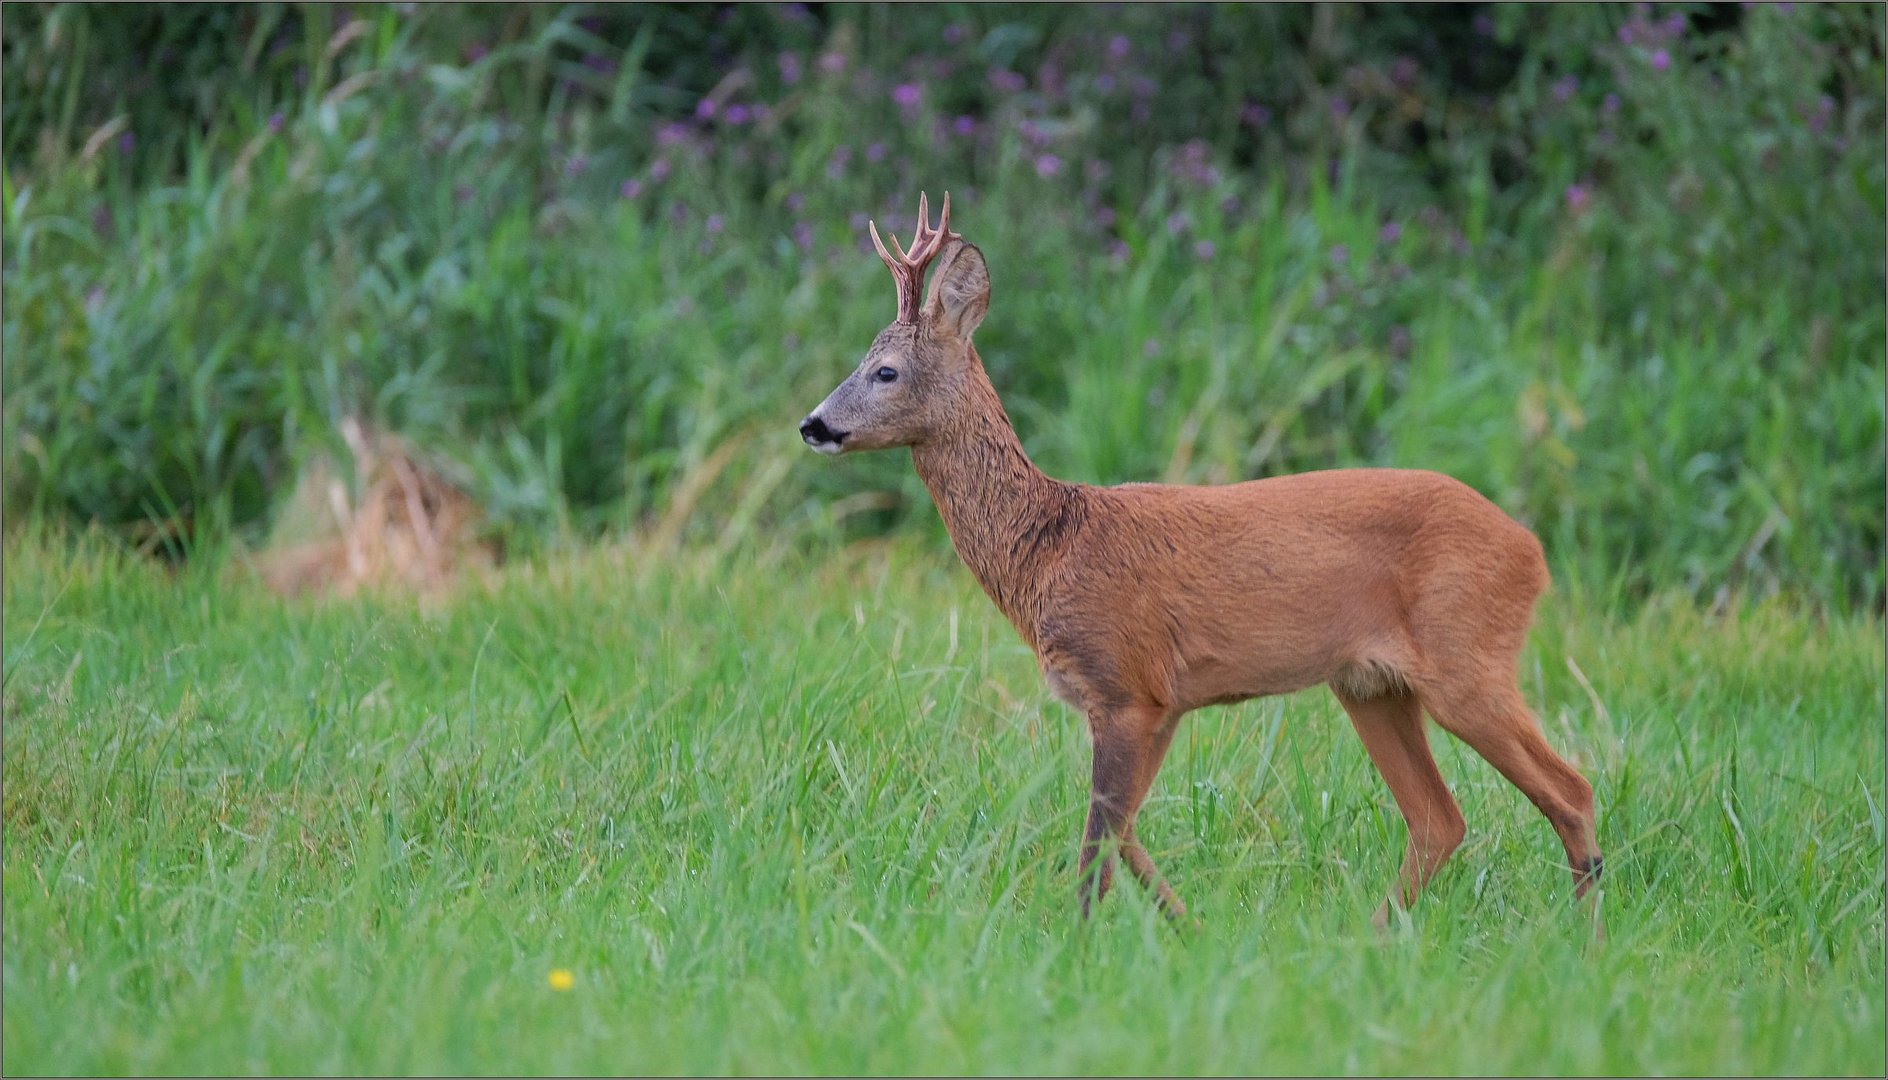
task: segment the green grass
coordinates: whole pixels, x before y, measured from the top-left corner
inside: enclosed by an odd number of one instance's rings
[[[1470,820],[1470,841],[1406,921],[1380,940],[1367,922],[1401,855],[1402,824],[1335,703],[1322,691],[1191,716],[1143,816],[1143,835],[1205,927],[1184,943],[1130,884],[1114,892],[1089,928],[1073,920],[1073,857],[1085,799],[1086,737],[1079,720],[1046,696],[1026,650],[939,545],[904,542],[806,553],[792,543],[717,557],[621,545],[524,565],[433,609],[385,598],[325,606],[284,602],[195,564],[176,578],[103,545],[25,530],[5,548],[4,1056],[10,1073],[379,1072],[1276,1072],[1881,1073],[1883,1069],[1883,629],[1878,619],[1810,613],[1775,601],[1733,605],[1721,618],[1660,596],[1624,615],[1568,586],[1544,607],[1522,674],[1551,739],[1596,781],[1607,862],[1604,944],[1590,942],[1550,829],[1487,765],[1438,733],[1438,757]],[[575,972],[570,993],[546,985],[554,968]]]

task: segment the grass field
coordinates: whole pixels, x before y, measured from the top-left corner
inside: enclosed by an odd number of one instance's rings
[[[1097,1072],[1882,1073],[1884,1069],[1882,624],[1761,602],[1715,617],[1657,598],[1624,614],[1566,588],[1544,607],[1522,674],[1549,734],[1596,781],[1607,864],[1604,943],[1591,942],[1550,829],[1488,766],[1440,733],[1437,753],[1470,821],[1470,841],[1407,920],[1379,939],[1367,921],[1400,857],[1404,828],[1334,701],[1321,691],[1191,717],[1142,817],[1144,836],[1205,927],[1183,942],[1130,885],[1085,929],[1072,918],[1073,856],[1085,800],[1086,736],[1078,719],[1046,696],[1027,651],[940,546],[909,540],[808,554],[786,545],[711,558],[622,544],[521,565],[434,608],[392,598],[326,606],[286,602],[192,566],[179,579],[104,546],[24,529],[5,548],[4,1053],[9,1073]]]

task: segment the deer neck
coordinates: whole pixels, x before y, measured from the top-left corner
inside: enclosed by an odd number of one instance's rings
[[[991,598],[1033,647],[1045,573],[1064,548],[1067,533],[1079,518],[1079,489],[1044,475],[1028,457],[979,362],[972,375],[968,406],[956,421],[937,436],[912,448],[913,463],[940,513],[957,553]]]

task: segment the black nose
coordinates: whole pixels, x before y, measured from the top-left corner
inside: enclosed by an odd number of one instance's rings
[[[839,437],[829,429],[823,419],[815,416],[809,416],[800,426],[799,430],[804,441],[814,445],[841,441]]]

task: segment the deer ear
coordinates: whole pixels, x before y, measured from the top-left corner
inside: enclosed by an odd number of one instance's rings
[[[949,329],[962,339],[968,341],[987,313],[991,286],[985,262],[978,248],[960,240],[954,239],[947,242],[932,278],[925,303],[925,312],[934,323]]]

